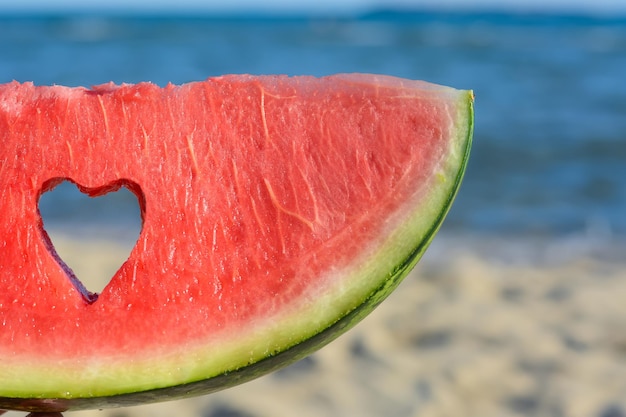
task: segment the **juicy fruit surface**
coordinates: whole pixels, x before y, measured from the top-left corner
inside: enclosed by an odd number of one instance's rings
[[[417,259],[440,224],[459,185],[467,157],[472,127],[471,93],[425,83],[378,76],[346,75],[321,78],[227,76],[190,84],[160,88],[151,84],[98,86],[90,89],[11,83],[0,87],[0,308],[0,398],[74,398],[105,397],[199,381],[240,369],[286,350],[327,329],[364,304],[364,315],[388,290]],[[100,295],[90,294],[58,260],[44,231],[36,205],[41,194],[67,178],[93,196],[125,185],[138,195],[144,224],[134,250]]]

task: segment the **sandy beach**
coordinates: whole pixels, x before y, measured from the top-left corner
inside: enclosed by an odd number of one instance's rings
[[[66,413],[76,417],[136,417],[145,416],[264,417],[277,416],[326,417],[563,416],[619,417],[626,415],[626,334],[623,330],[626,316],[626,261],[620,259],[625,252],[622,244],[603,241],[595,245],[593,239],[585,236],[554,241],[546,240],[485,239],[439,236],[418,266],[380,307],[356,327],[314,355],[283,370],[229,390],[198,398],[120,409]],[[57,247],[67,253],[82,247],[81,256],[65,257],[80,278],[100,270],[104,283],[117,267],[119,256],[128,251],[113,242],[57,239]],[[24,415],[10,411],[6,417]],[[88,288],[102,284],[86,282]]]

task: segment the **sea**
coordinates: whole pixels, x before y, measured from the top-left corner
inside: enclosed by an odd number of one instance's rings
[[[626,17],[492,12],[459,12],[428,10],[374,10],[357,15],[327,16],[218,15],[38,14],[0,15],[0,82],[31,81],[38,85],[59,84],[74,86],[150,81],[160,85],[183,83],[229,73],[309,75],[321,76],[341,72],[380,73],[474,90],[476,96],[474,145],[464,183],[440,233],[446,236],[493,237],[504,241],[519,238],[585,241],[602,249],[626,238]],[[129,231],[129,226],[140,227],[137,201],[129,191],[110,198],[105,205],[89,202],[68,183],[44,195],[39,204],[46,226],[77,228],[88,219],[95,224],[110,220],[117,222],[106,230]]]

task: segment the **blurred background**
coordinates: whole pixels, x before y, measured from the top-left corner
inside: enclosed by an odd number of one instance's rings
[[[474,147],[463,187],[440,233],[419,266],[392,297],[358,327],[316,355],[281,372],[229,391],[195,400],[95,413],[120,417],[140,415],[200,415],[210,417],[285,416],[505,416],[509,415],[626,417],[626,333],[625,328],[626,260],[626,2],[619,0],[476,0],[403,1],[371,0],[243,1],[67,0],[0,3],[0,82],[12,81],[88,86],[109,82],[183,83],[228,73],[325,75],[340,72],[381,73],[475,90],[476,114]],[[102,275],[102,287],[127,255],[140,229],[136,199],[127,191],[89,202],[69,184],[43,195],[39,207],[61,255],[81,278]]]

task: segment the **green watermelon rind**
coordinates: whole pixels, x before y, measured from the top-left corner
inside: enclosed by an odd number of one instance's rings
[[[388,236],[387,240],[375,254],[365,251],[355,263],[361,266],[350,273],[367,276],[359,281],[370,285],[349,288],[355,293],[340,298],[347,303],[339,308],[325,309],[326,304],[318,302],[314,304],[314,311],[300,312],[274,325],[270,331],[278,335],[280,342],[272,346],[259,347],[266,335],[252,334],[245,343],[236,337],[231,341],[219,346],[221,355],[214,355],[214,346],[183,349],[175,354],[156,359],[163,371],[160,376],[153,373],[146,375],[146,363],[155,364],[155,358],[137,362],[133,365],[121,362],[116,371],[106,359],[101,364],[109,368],[98,376],[108,375],[109,381],[98,384],[102,389],[90,385],[82,389],[81,384],[59,393],[59,381],[72,381],[72,370],[57,364],[46,373],[38,371],[38,375],[49,374],[49,381],[42,381],[37,397],[24,397],[33,392],[32,387],[26,386],[11,397],[0,397],[0,408],[15,409],[27,411],[59,411],[133,405],[205,394],[240,384],[299,360],[328,343],[362,320],[394,290],[419,260],[439,229],[455,198],[465,173],[473,136],[473,95],[471,91],[461,91],[453,108],[457,111],[456,120],[452,121],[456,133],[450,138],[452,149],[442,164],[440,172],[433,176],[435,183],[427,198],[419,197],[422,204],[396,223],[398,227]],[[301,325],[302,314],[319,322],[318,313],[326,313],[325,324],[321,327]],[[337,301],[337,293],[331,291],[327,299]],[[180,369],[180,375],[171,377],[171,369]],[[249,360],[241,361],[247,351]],[[28,372],[27,368],[16,372]],[[339,310],[343,312],[337,320]],[[259,326],[266,331],[267,327]]]

